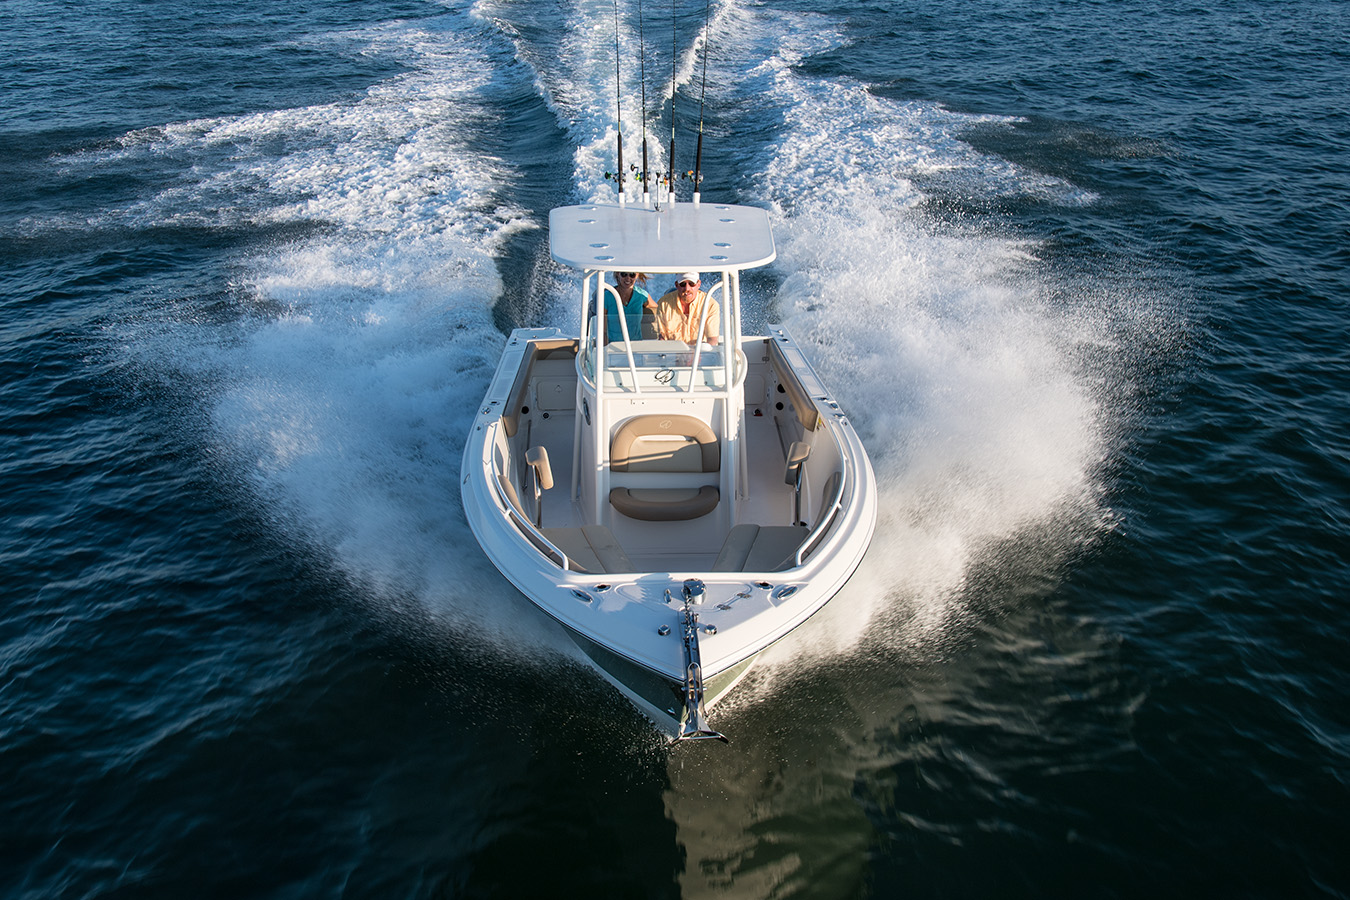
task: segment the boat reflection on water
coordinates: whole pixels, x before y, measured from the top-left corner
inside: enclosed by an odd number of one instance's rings
[[[837,655],[807,644],[831,624],[801,636],[744,682],[722,720],[741,737],[726,748],[679,744],[670,753],[664,803],[685,858],[679,878],[681,897],[754,898],[784,896],[815,898],[988,893],[996,896],[1025,876],[1024,887],[1045,873],[1018,869],[978,870],[967,863],[973,849],[1006,842],[1033,848],[1076,846],[1076,834],[1041,834],[1043,822],[1073,820],[1082,801],[1077,771],[1107,771],[1137,749],[1131,736],[1139,695],[1118,659],[1118,641],[1065,606],[1047,609],[1041,601],[1063,558],[1042,548],[1022,555],[1016,550],[971,572],[979,585],[937,595],[891,597],[884,625],[868,630],[860,645]],[[1128,810],[1135,787],[1118,783],[1117,807]],[[1026,704],[1027,693],[1048,699],[1033,713]],[[1096,852],[1102,866],[1123,866],[1122,860]],[[1111,832],[1110,825],[1083,822],[1082,830]]]
[[[860,723],[833,675],[817,672],[790,679],[790,684],[743,684],[736,705],[722,713],[744,737],[717,749],[714,761],[707,746],[682,745],[673,752],[668,766],[669,787],[664,796],[667,817],[673,821],[684,861],[679,883],[682,898],[855,897],[864,894],[869,849],[879,840],[875,828],[855,796],[859,763],[857,756]],[[755,702],[772,695],[772,703]]]

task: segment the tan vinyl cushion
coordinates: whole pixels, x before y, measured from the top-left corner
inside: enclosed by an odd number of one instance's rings
[[[720,469],[720,446],[710,424],[691,416],[675,414],[651,414],[632,417],[620,426],[611,443],[610,472],[642,476],[717,473]],[[609,501],[616,511],[628,517],[645,521],[675,521],[697,518],[712,512],[720,502],[720,490],[714,485],[673,486],[656,481],[650,488],[630,482],[610,490]]]
[[[694,417],[685,415],[644,415],[631,418],[622,425],[611,442],[610,465],[612,472],[715,472],[720,470],[720,452],[717,438],[708,424]]]
[[[719,489],[711,484],[696,488],[649,489],[613,488],[608,499],[615,510],[628,517],[645,521],[675,521],[697,518],[712,512],[718,504],[720,497]]]
[[[753,524],[740,524],[731,529],[713,566],[713,571],[780,571],[793,566],[796,551],[808,534],[806,526],[761,526]]]
[[[722,572],[741,571],[761,526],[753,524],[741,524],[733,527],[729,532],[711,570]]]
[[[635,571],[632,563],[609,529],[598,525],[589,525],[578,528],[549,528],[541,530],[544,536],[568,557],[572,570],[597,573],[628,572]]]

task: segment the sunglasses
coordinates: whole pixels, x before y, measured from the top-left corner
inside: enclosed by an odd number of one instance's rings
[[[698,282],[682,281],[677,283],[677,287],[690,287],[697,286]]]
[[[623,278],[635,278],[637,273],[633,272],[619,272],[616,276]]]

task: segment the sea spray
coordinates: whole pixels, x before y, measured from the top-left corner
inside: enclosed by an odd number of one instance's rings
[[[1082,526],[1078,512],[1097,502],[1092,480],[1103,452],[1103,411],[1072,350],[1097,329],[1093,314],[1051,307],[1046,298],[1056,276],[1043,270],[1032,244],[979,223],[940,221],[929,212],[936,192],[947,189],[982,198],[1024,195],[1068,206],[1091,202],[1091,195],[1070,184],[974,151],[960,136],[972,127],[1010,127],[1013,119],[953,113],[932,103],[891,101],[850,80],[808,77],[798,70],[801,38],[784,36],[782,50],[753,67],[749,90],[774,111],[779,139],[762,150],[757,184],[774,215],[779,254],[773,270],[780,283],[768,317],[783,322],[807,348],[808,355],[864,439],[879,480],[880,517],[872,549],[847,589],[807,628],[768,657],[770,661],[847,652],[869,637],[891,645],[934,641],[943,627],[963,613],[959,598],[971,568],[992,545],[1060,517],[1068,529]]]
[[[458,503],[458,454],[502,342],[491,312],[503,290],[495,260],[513,233],[538,226],[503,198],[514,173],[510,163],[478,150],[471,138],[491,125],[483,100],[529,80],[577,147],[572,177],[581,197],[603,196],[601,156],[611,144],[612,36],[572,26],[534,45],[487,3],[468,16],[376,29],[369,51],[396,54],[409,69],[348,103],[175,125],[130,140],[114,153],[173,152],[192,162],[198,174],[129,212],[146,217],[231,214],[235,220],[312,229],[241,262],[232,297],[240,317],[226,325],[170,328],[166,355],[208,380],[216,439],[286,537],[320,546],[353,581],[383,595],[410,595],[491,643],[518,646],[520,628],[536,629],[540,647],[558,636],[519,612],[514,591],[476,551]],[[806,55],[842,45],[827,22],[728,5],[719,8],[713,55],[715,99],[729,108],[750,197],[772,208],[780,252],[768,288],[747,290],[747,317],[784,321],[805,344],[814,364],[864,437],[880,478],[882,510],[874,548],[840,599],[769,659],[850,653],[878,622],[905,621],[885,639],[920,642],[961,612],[956,597],[982,549],[1091,496],[1092,464],[1100,457],[1099,410],[1063,344],[1064,314],[1048,308],[1033,245],[927,215],[932,179],[977,195],[1031,194],[1051,202],[1085,203],[1083,191],[975,151],[960,138],[964,128],[1012,121],[878,98],[860,84],[804,75],[797,66]],[[572,286],[557,272],[543,282],[542,324],[576,327]],[[621,72],[634,96],[640,87],[631,59]],[[162,342],[143,346],[146,357],[161,356]]]
[[[535,226],[500,194],[513,177],[512,165],[476,148],[492,121],[491,102],[503,91],[514,89],[521,73],[501,46],[493,53],[491,29],[467,16],[453,15],[369,31],[367,52],[389,54],[409,68],[348,102],[174,125],[126,141],[113,153],[173,153],[187,161],[194,176],[118,214],[201,225],[295,227],[295,234],[239,261],[230,293],[231,315],[183,314],[184,321],[136,331],[136,353],[147,367],[169,365],[199,381],[214,432],[206,437],[284,541],[314,547],[371,599],[413,597],[466,638],[498,645],[550,646],[558,635],[525,604],[477,550],[459,504],[459,462],[465,436],[504,339],[494,325],[493,308],[503,290],[495,258],[511,235]]]

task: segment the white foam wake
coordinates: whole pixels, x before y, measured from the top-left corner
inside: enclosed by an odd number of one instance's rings
[[[925,211],[932,197],[922,185],[936,184],[980,201],[1021,196],[1070,206],[1091,202],[1091,195],[1060,179],[1036,173],[972,149],[960,136],[974,126],[1012,125],[1012,118],[953,113],[935,104],[886,100],[854,80],[805,77],[797,65],[806,57],[846,45],[837,24],[823,16],[727,2],[717,5],[711,37],[709,100],[727,110],[732,133],[720,137],[741,148],[751,187],[743,199],[771,206],[779,245],[777,298],[757,298],[775,310],[749,310],[783,320],[811,349],[812,360],[857,423],[879,472],[882,509],[875,549],[824,626],[801,631],[789,654],[847,652],[881,620],[889,640],[923,640],[963,610],[956,598],[981,552],[1032,527],[1076,527],[1097,496],[1093,476],[1105,450],[1102,408],[1075,360],[1075,348],[1098,339],[1092,315],[1050,305],[1053,276],[1038,263],[1035,246],[1015,238],[933,221]],[[614,22],[611,4],[578,3],[560,12],[558,42],[520,33],[504,20],[514,9],[483,0],[478,11],[515,35],[517,53],[534,67],[535,84],[575,145],[574,176],[579,196],[592,200],[613,195],[599,174],[614,164]],[[636,58],[622,57],[618,75],[629,111],[640,90]],[[677,60],[679,86],[696,76],[700,37]],[[625,3],[620,14],[620,47],[635,41],[633,9]],[[574,313],[565,299],[554,306],[552,320],[565,325]],[[648,74],[671,61],[658,51],[650,54]],[[647,35],[649,51],[664,26],[659,22]],[[625,115],[624,130],[631,140],[637,122]]]
[[[199,226],[298,225],[305,235],[240,262],[231,297],[238,308],[224,321],[196,316],[140,338],[139,351],[150,364],[170,363],[207,387],[213,443],[257,495],[259,508],[290,539],[315,545],[356,584],[383,597],[412,597],[481,638],[508,646],[541,625],[508,603],[514,592],[476,549],[460,508],[458,473],[464,438],[504,340],[493,324],[492,308],[503,290],[495,261],[506,238],[518,229],[536,227],[502,197],[514,174],[510,163],[482,152],[475,140],[488,129],[492,99],[525,76],[495,31],[463,13],[335,37],[364,45],[362,52],[393,56],[407,70],[348,102],[177,124],[128,136],[114,156],[175,153],[191,163],[193,176],[118,216]]]
[[[506,20],[507,9],[485,0],[468,13],[341,37],[366,43],[364,52],[395,54],[407,71],[347,103],[180,124],[128,136],[118,154],[178,153],[193,164],[193,177],[120,215],[183,224],[299,224],[323,230],[241,263],[233,299],[251,309],[227,326],[181,323],[140,349],[210,383],[214,435],[285,529],[324,548],[352,579],[382,593],[415,596],[504,645],[519,643],[520,603],[500,612],[512,590],[475,549],[458,503],[458,466],[465,433],[502,343],[490,313],[502,290],[495,261],[512,230],[533,226],[493,188],[513,179],[512,165],[473,145],[498,89],[532,81],[570,137],[577,194],[590,199],[613,191],[600,175],[613,160],[613,16],[607,3],[542,10],[533,35]],[[875,547],[839,604],[785,652],[839,653],[855,646],[876,622],[904,617],[912,627],[887,631],[913,640],[961,612],[951,601],[981,549],[1092,500],[1094,468],[1104,451],[1100,409],[1069,353],[1074,340],[1092,340],[1092,321],[1051,307],[1034,245],[929,221],[921,181],[934,173],[976,195],[1031,194],[1051,202],[1082,202],[1074,187],[975,152],[959,135],[978,120],[926,104],[885,101],[855,82],[805,77],[793,67],[802,57],[843,43],[821,18],[722,3],[710,63],[712,101],[757,110],[737,123],[751,193],[772,207],[779,244],[777,316],[796,333],[864,437],[881,481],[882,512]],[[635,58],[619,66],[628,99],[640,93]],[[560,298],[547,315],[564,325],[575,312]],[[693,77],[693,56],[684,54],[677,79]],[[641,120],[625,110],[625,133],[637,134]]]
[[[870,632],[876,640],[923,641],[963,610],[957,600],[970,568],[987,548],[1032,527],[1080,527],[1081,513],[1096,503],[1095,476],[1105,450],[1102,409],[1074,350],[1097,337],[1091,310],[1056,308],[1047,300],[1055,277],[1039,264],[1033,244],[973,227],[935,223],[926,212],[930,197],[920,185],[933,181],[978,199],[1022,195],[1075,206],[1092,198],[1072,185],[977,152],[959,137],[969,128],[1014,120],[952,113],[934,104],[883,99],[852,80],[805,77],[794,66],[803,54],[833,46],[839,39],[824,22],[786,20],[767,28],[757,8],[728,18],[729,42],[743,48],[772,39],[778,45],[759,62],[750,61],[735,93],[767,105],[781,135],[760,157],[755,190],[772,206],[778,243],[776,317],[807,345],[810,357],[861,433],[879,477],[881,513],[872,551],[840,600],[786,652],[836,653],[854,646]]]

